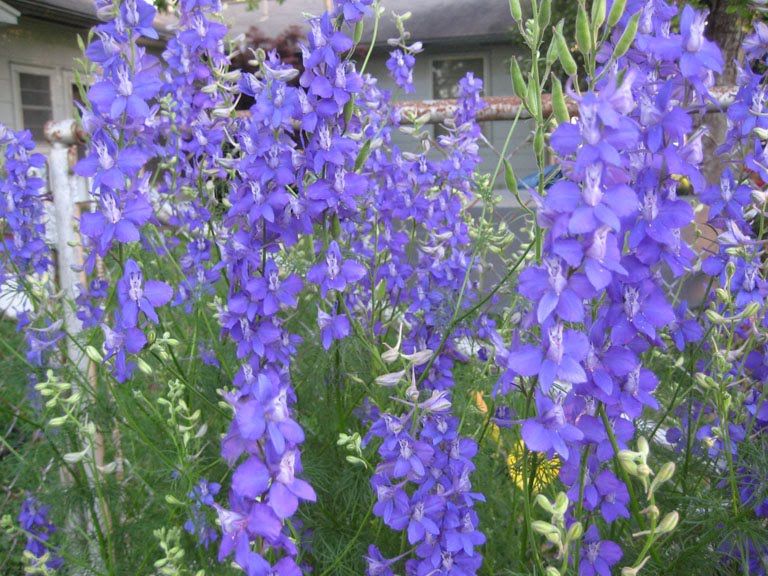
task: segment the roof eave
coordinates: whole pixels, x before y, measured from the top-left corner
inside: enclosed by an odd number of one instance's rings
[[[0,0],[0,27],[7,26],[18,25],[18,19],[21,15],[20,11]]]

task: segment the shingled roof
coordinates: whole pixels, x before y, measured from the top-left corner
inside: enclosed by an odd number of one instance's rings
[[[506,39],[513,24],[509,11],[508,3],[500,0],[381,0],[386,12],[380,23],[377,44],[385,44],[387,38],[398,35],[390,13],[411,11],[413,16],[407,24],[414,38],[429,44],[472,44],[497,42]],[[281,5],[275,0],[261,0],[259,7],[250,11],[244,2],[226,2],[224,14],[233,35],[246,32],[253,26],[257,26],[267,35],[276,36],[292,25],[297,25],[306,28],[304,14],[318,15],[325,10],[327,0],[286,0]],[[22,15],[79,27],[88,27],[97,21],[93,0],[5,0],[11,5],[18,9]],[[169,15],[160,15],[155,25],[163,36],[171,32],[175,19]],[[368,22],[365,40],[370,41],[372,23]]]
[[[96,13],[93,0],[4,0],[9,4],[19,10],[23,16],[27,16],[62,24],[78,27],[89,27],[97,22]]]
[[[392,11],[400,14],[410,11],[413,15],[406,26],[414,38],[430,44],[483,43],[497,42],[508,38],[513,22],[510,15],[508,3],[502,0],[392,0],[381,0],[386,11],[380,23],[377,44],[385,44],[387,38],[396,36],[397,32],[391,16]],[[325,10],[325,0],[287,0],[281,5],[274,0],[262,0],[258,9],[249,12],[243,3],[230,3],[225,11],[225,16],[234,34],[245,32],[252,26],[257,26],[270,35],[276,35],[292,25],[306,26],[302,13],[318,14]],[[370,42],[371,22],[365,27],[368,32],[364,38]]]

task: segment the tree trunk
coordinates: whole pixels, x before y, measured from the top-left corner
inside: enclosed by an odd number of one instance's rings
[[[711,9],[708,20],[707,33],[708,38],[717,43],[721,50],[724,58],[725,66],[723,75],[719,78],[719,85],[733,85],[736,80],[736,68],[734,61],[738,60],[744,32],[745,21],[739,13],[729,13],[725,10],[728,6],[728,0],[710,0]]]

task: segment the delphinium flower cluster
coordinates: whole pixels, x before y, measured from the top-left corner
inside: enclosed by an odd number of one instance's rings
[[[165,85],[162,89],[167,116],[159,131],[168,136],[161,157],[167,160],[167,167],[164,171],[160,194],[166,200],[171,213],[168,223],[175,227],[174,241],[185,241],[185,251],[179,262],[186,278],[179,285],[174,304],[186,303],[186,310],[204,294],[212,294],[219,277],[219,268],[214,264],[211,226],[217,181],[225,174],[224,161],[226,130],[230,127],[237,71],[228,72],[228,60],[225,41],[227,27],[221,20],[222,3],[217,0],[203,2],[189,0],[180,2],[176,12],[179,19],[174,37],[169,40],[163,55],[166,66],[164,75]]]
[[[325,347],[349,334],[349,321],[343,314],[354,305],[349,300],[352,287],[365,275],[366,269],[342,249],[349,220],[357,215],[357,202],[366,192],[366,180],[353,171],[362,143],[352,136],[361,128],[357,113],[345,114],[362,88],[362,80],[349,56],[355,43],[341,28],[360,20],[368,9],[367,2],[340,3],[335,11],[310,20],[309,42],[302,46],[303,68],[298,87],[288,83],[297,77],[297,70],[282,63],[275,52],[262,56],[258,74],[242,76],[241,90],[255,99],[249,115],[237,132],[238,157],[229,210],[224,220],[226,239],[222,256],[230,286],[228,302],[220,314],[223,330],[235,341],[240,366],[234,381],[236,388],[227,398],[234,412],[234,421],[222,444],[223,455],[232,465],[242,459],[233,474],[229,508],[218,510],[224,532],[220,553],[222,559],[234,551],[236,563],[252,574],[272,570],[281,574],[300,574],[291,519],[301,501],[315,501],[315,492],[301,476],[300,446],[305,434],[292,417],[291,406],[295,401],[289,369],[299,338],[286,330],[280,311],[296,307],[303,281],[285,267],[284,251],[317,229],[319,238],[311,244],[314,261],[305,278],[319,289],[321,299],[317,320]],[[255,552],[250,542],[260,542]]]
[[[154,510],[163,501],[186,510],[156,533],[165,554],[154,566],[165,573],[197,570],[197,562],[233,562],[245,574],[298,576],[317,569],[329,541],[298,513],[300,504],[320,499],[308,479],[325,480],[301,465],[305,436],[297,396],[326,395],[320,384],[301,381],[304,350],[327,355],[337,381],[338,406],[362,404],[337,443],[354,451],[343,473],[373,490],[365,517],[323,573],[365,563],[370,576],[475,575],[493,552],[496,527],[479,520],[504,496],[480,491],[502,477],[517,511],[522,493],[519,568],[534,563],[546,574],[609,575],[625,562],[624,574],[635,575],[661,550],[654,544],[678,525],[677,511],[661,517],[657,492],[674,474],[672,462],[652,470],[651,449],[686,452],[726,478],[706,488],[723,493],[735,516],[763,521],[768,511],[765,482],[750,453],[763,444],[768,415],[763,304],[767,288],[761,259],[765,195],[757,190],[768,180],[765,59],[768,52],[768,27],[760,23],[744,43],[745,60],[720,160],[727,166],[717,184],[702,175],[704,129],[696,127],[715,102],[711,87],[725,65],[717,47],[705,37],[706,13],[660,0],[618,0],[579,6],[575,41],[588,75],[581,79],[560,25],[548,53],[539,49],[551,23],[550,2],[532,2],[528,23],[517,1],[509,3],[536,61],[528,80],[513,77],[515,89],[534,122],[533,147],[543,173],[546,144],[554,151],[558,178],[543,177],[527,213],[536,216],[532,242],[519,260],[531,262],[512,289],[525,298],[515,313],[489,314],[490,302],[501,302],[514,267],[493,290],[481,285],[486,250],[469,209],[493,210],[488,179],[479,174],[483,80],[468,73],[458,84],[456,110],[435,137],[422,118],[405,118],[376,80],[355,62],[366,27],[384,13],[373,0],[336,0],[331,11],[309,19],[300,72],[273,52],[253,51],[253,75],[230,70],[221,0],[178,0],[177,21],[160,59],[153,55],[155,8],[150,0],[97,0],[100,19],[85,53],[94,65],[82,118],[90,145],[76,172],[91,179],[93,208],[80,217],[87,283],[77,301],[88,358],[108,362],[71,384],[52,375],[41,390],[67,411],[49,426],[76,423],[90,432],[84,449],[50,456],[62,466],[70,493],[92,492],[83,526],[108,572],[121,572],[121,532],[134,536],[125,513],[135,498]],[[34,153],[30,134],[0,130],[5,162],[0,181],[0,215],[7,228],[3,280],[43,275],[53,262],[44,233],[42,158]],[[683,231],[695,220],[693,199],[708,207],[708,226],[720,235],[701,266],[711,284],[704,306],[675,300],[680,285],[700,264]],[[55,570],[62,562],[48,542],[54,531],[46,509],[30,496],[18,518],[29,537],[27,557]],[[415,56],[423,47],[404,30],[409,15],[395,16],[398,32],[386,65],[399,90],[413,92]],[[30,365],[46,363],[62,335],[53,318],[22,315]],[[726,563],[734,556],[759,575],[766,547],[758,538],[731,538],[718,549]],[[183,406],[183,419],[156,421],[155,386],[167,376],[178,393],[167,409]],[[494,375],[500,366],[493,415],[476,385],[459,380],[465,370]],[[569,77],[565,90],[578,113],[572,120],[558,80],[550,101],[541,98],[556,59]],[[154,458],[173,467],[168,490],[156,490],[140,466]],[[688,390],[678,384],[671,400],[656,393],[668,373],[690,378]],[[394,143],[402,123],[416,138],[409,152]],[[464,406],[463,393],[473,394],[483,422],[472,436],[476,412]],[[223,339],[211,350],[210,310],[219,322]],[[247,115],[234,112],[237,92],[254,100]],[[99,388],[99,379],[113,377],[123,385]],[[497,464],[493,480],[475,472]],[[370,544],[364,559],[351,552],[362,543]],[[494,176],[507,163],[507,141]],[[519,193],[510,167],[506,184]],[[149,422],[161,433],[148,439]],[[103,341],[103,357],[90,345]],[[199,554],[183,554],[191,542]]]
[[[381,459],[371,480],[377,499],[373,512],[389,527],[403,533],[412,549],[394,558],[385,558],[376,545],[371,545],[367,558],[369,575],[391,574],[404,558],[406,574],[475,574],[483,561],[478,548],[485,542],[473,504],[484,497],[472,491],[470,476],[475,468],[472,459],[477,450],[475,441],[459,434],[459,418],[452,413],[453,366],[461,357],[457,342],[467,328],[454,322],[474,300],[476,286],[469,276],[474,271],[465,211],[472,196],[472,173],[479,163],[477,111],[482,108],[482,81],[469,74],[459,82],[459,104],[450,131],[435,144],[441,156],[434,159],[428,146],[416,155],[383,146],[372,152],[365,169],[380,176],[375,180],[375,200],[366,208],[369,222],[358,250],[375,264],[368,324],[380,340],[397,334],[395,345],[382,355],[382,370],[404,367],[377,380],[390,388],[402,384],[404,411],[383,408],[377,413],[366,440],[379,439],[378,452]],[[390,144],[392,131],[399,119],[391,114],[386,95],[374,89],[369,95],[369,136]]]
[[[42,171],[45,167],[45,158],[42,154],[34,152],[35,144],[30,131],[14,131],[0,124],[0,148],[3,154],[3,161],[0,167],[0,193],[2,197],[0,204],[0,217],[5,225],[3,245],[2,271],[0,278],[3,283],[14,283],[16,278],[34,274],[43,274],[49,271],[51,260],[50,248],[46,243],[46,222],[44,181]]]
[[[19,526],[26,537],[25,551],[29,555],[30,569],[40,568],[37,564],[44,562],[46,571],[50,572],[58,570],[63,564],[63,559],[56,554],[56,550],[50,545],[50,540],[57,530],[50,520],[48,507],[42,504],[34,496],[27,496],[23,502],[18,518]]]
[[[529,449],[557,455],[563,462],[560,476],[575,507],[600,515],[604,526],[630,516],[630,487],[608,464],[627,448],[637,429],[637,420],[646,409],[659,409],[654,393],[659,379],[641,360],[647,351],[666,347],[662,331],[689,322],[682,307],[678,318],[667,295],[662,272],[678,277],[693,266],[693,253],[681,232],[693,219],[692,206],[678,195],[678,180],[684,175],[699,189],[703,187],[701,133],[695,133],[689,107],[702,105],[723,62],[716,47],[702,36],[705,15],[687,7],[682,11],[679,35],[670,30],[679,9],[662,1],[630,3],[608,42],[597,50],[597,60],[606,64],[592,90],[570,96],[578,102],[578,122],[561,124],[552,135],[550,144],[559,157],[563,175],[538,202],[538,222],[545,232],[541,263],[522,272],[519,291],[531,301],[531,311],[523,325],[526,331],[537,325],[540,343],[518,343],[502,358],[507,362],[500,388],[503,393],[518,387],[535,407],[536,416],[522,422],[521,435]],[[581,559],[581,573],[594,573],[599,552],[615,545],[609,542],[587,545]],[[633,47],[627,46],[624,32],[629,25],[638,27]],[[602,559],[603,572],[622,557],[620,553]],[[600,528],[594,523],[585,532],[596,543]],[[691,326],[688,339],[698,339],[702,331]]]
[[[86,49],[86,56],[100,67],[87,94],[92,107],[83,111],[83,124],[89,135],[89,154],[76,165],[78,174],[92,178],[92,194],[96,204],[95,211],[82,213],[79,229],[89,247],[84,269],[89,273],[95,272],[97,260],[112,254],[120,259],[127,247],[142,240],[142,227],[155,217],[150,198],[150,173],[144,169],[152,154],[155,133],[152,127],[157,108],[154,102],[162,86],[160,62],[138,43],[141,38],[156,39],[158,34],[153,27],[156,8],[143,0],[127,0],[116,3],[99,0],[97,7],[105,22],[96,26],[94,39]],[[143,271],[136,261],[128,259],[119,263],[124,267],[118,295],[121,307],[114,311],[113,318],[103,318],[105,360],[114,359],[113,373],[118,382],[128,379],[136,366],[127,356],[138,353],[147,342],[141,325],[157,323],[155,308],[166,304],[172,296],[171,288],[166,283],[154,280],[145,281]],[[99,306],[91,297],[82,301],[87,308]],[[82,313],[81,317],[94,317],[92,313]]]
[[[18,313],[18,330],[23,331],[27,345],[26,358],[33,366],[44,367],[57,349],[57,344],[64,337],[61,327],[62,322],[52,317],[47,293],[53,289],[48,280],[52,269],[52,251],[48,244],[45,182],[44,178],[46,162],[42,154],[34,152],[35,144],[30,131],[13,131],[0,124],[0,148],[2,152],[2,163],[0,167],[0,218],[4,224],[0,276],[6,300],[16,306]],[[30,378],[34,380],[35,375],[30,373]]]
[[[758,464],[749,454],[764,450],[764,434],[768,420],[765,386],[765,298],[768,293],[763,258],[765,195],[761,189],[768,178],[764,152],[767,123],[765,116],[765,57],[768,50],[768,28],[760,21],[742,43],[744,59],[739,66],[735,99],[727,111],[728,127],[725,143],[717,150],[723,169],[718,181],[705,187],[698,196],[708,208],[708,225],[718,236],[708,244],[708,252],[702,263],[702,271],[711,279],[710,308],[706,313],[711,326],[705,347],[712,355],[711,360],[699,362],[697,377],[704,392],[703,396],[691,399],[688,412],[679,411],[679,424],[668,431],[668,438],[680,449],[692,449],[713,461],[725,478],[719,485],[729,496],[734,510],[740,505],[752,510],[756,518],[766,518],[768,497]],[[766,554],[765,544],[750,536],[736,534],[721,546],[724,562],[743,560],[751,573],[765,574],[766,567],[760,559]]]

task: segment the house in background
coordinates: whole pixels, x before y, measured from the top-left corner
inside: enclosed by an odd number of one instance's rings
[[[412,16],[407,25],[413,40],[423,41],[424,52],[418,55],[414,76],[415,93],[407,95],[395,89],[394,98],[423,100],[455,97],[456,83],[468,70],[484,80],[486,95],[510,95],[509,62],[514,53],[512,44],[513,24],[507,3],[497,0],[381,0],[386,11],[381,20],[369,69],[379,80],[382,87],[394,89],[385,65],[389,51],[386,40],[397,35],[392,12],[400,14],[410,11]],[[60,120],[73,116],[77,91],[74,81],[74,59],[80,57],[77,35],[84,36],[97,21],[93,0],[0,0],[0,122],[17,129],[28,128],[44,148],[43,128],[48,119]],[[302,14],[319,14],[326,8],[327,0],[286,0],[280,5],[274,0],[261,0],[257,9],[249,10],[243,2],[225,2],[225,17],[233,36],[246,33],[254,25],[266,36],[277,36],[292,26],[308,29]],[[530,129],[526,122],[521,122],[512,140],[510,161],[518,173],[525,174],[536,168],[529,146],[521,146]],[[496,150],[501,150],[510,125],[509,121],[483,123],[483,133]],[[162,39],[154,48],[160,51],[163,39],[173,33],[174,18],[162,14],[155,23]],[[483,152],[485,160],[483,170],[490,171],[495,166],[496,154],[486,146]],[[372,22],[366,22],[364,41],[371,41]],[[412,145],[408,135],[397,136],[402,146]]]

